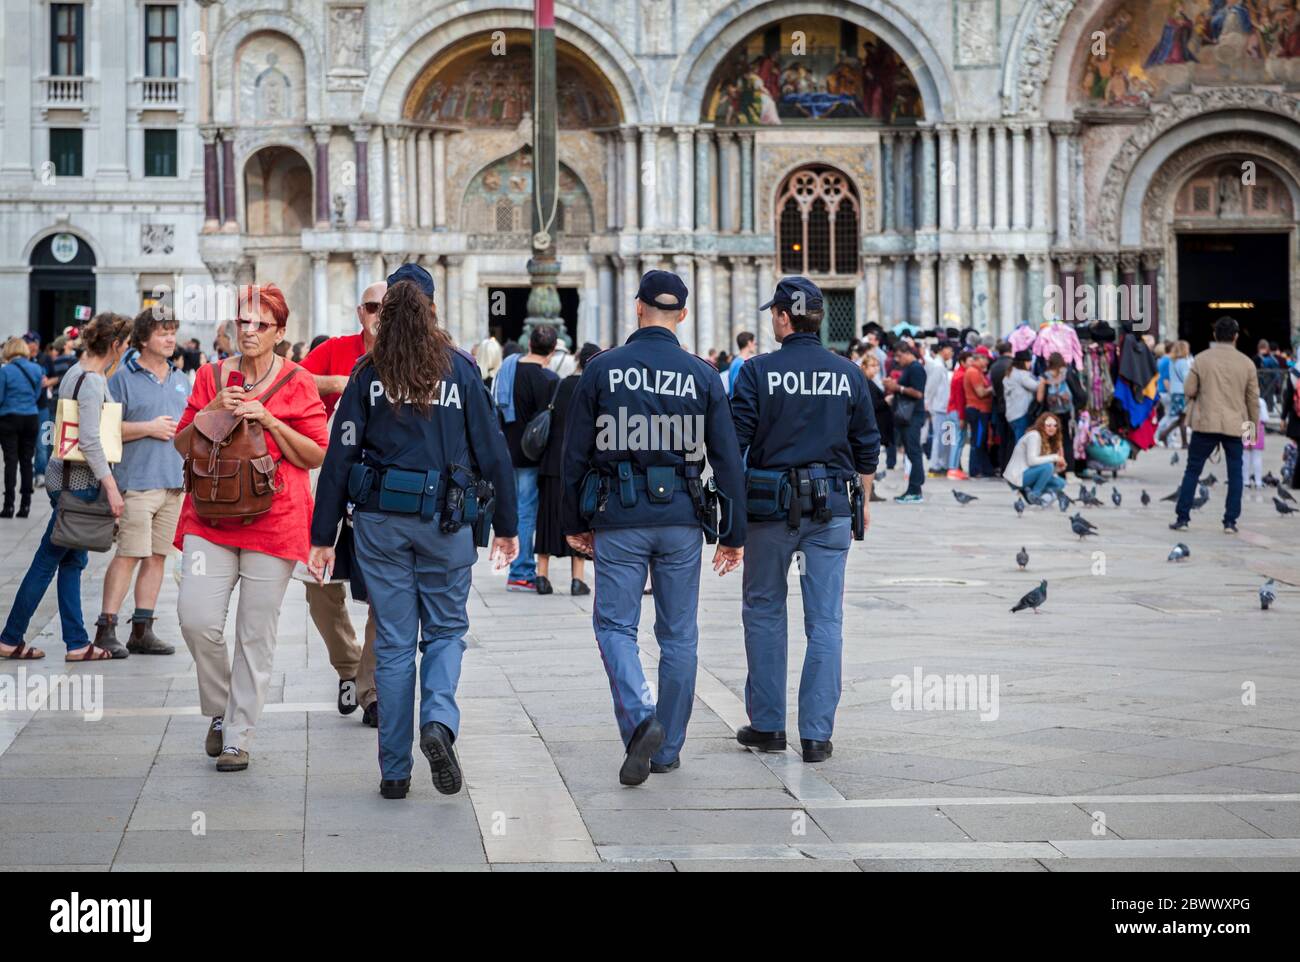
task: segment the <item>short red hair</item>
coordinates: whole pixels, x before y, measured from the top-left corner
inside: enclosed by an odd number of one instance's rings
[[[279,329],[286,328],[289,309],[283,293],[274,283],[264,285],[246,285],[239,288],[238,306],[247,305],[256,310],[269,310]]]

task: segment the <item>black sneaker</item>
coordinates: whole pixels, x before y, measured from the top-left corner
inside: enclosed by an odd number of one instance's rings
[[[379,725],[379,715],[378,702],[376,701],[363,709],[362,722],[365,726],[378,729]]]
[[[462,784],[462,773],[453,747],[454,737],[446,726],[436,721],[431,721],[421,728],[420,748],[429,762],[434,786],[439,793],[446,795],[454,795],[460,791]]]
[[[652,715],[640,724],[634,732],[629,742],[626,756],[619,773],[620,784],[631,786],[643,784],[647,779],[651,769],[651,757],[661,746],[665,737],[665,731],[661,723]]]
[[[386,799],[403,799],[407,796],[410,785],[410,777],[398,780],[381,780],[380,789],[381,796]]]
[[[1186,530],[1189,526],[1189,521],[1180,519],[1169,525],[1170,530],[1178,531],[1181,530]]]
[[[534,582],[535,586],[535,590],[538,595],[548,595],[553,594],[554,590],[548,578],[544,576],[537,576]]]
[[[1223,525],[1223,530],[1225,534],[1238,534],[1238,529],[1235,522],[1230,522]]]
[[[784,752],[787,746],[786,735],[785,731],[761,731],[747,725],[737,730],[736,737],[738,743],[744,746],[766,752]]]
[[[337,707],[340,714],[346,716],[354,712],[358,708],[357,697],[357,687],[355,678],[349,679],[340,679],[338,692]]]

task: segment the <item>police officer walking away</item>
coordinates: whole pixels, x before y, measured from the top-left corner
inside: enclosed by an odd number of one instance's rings
[[[701,562],[701,534],[719,542],[712,568],[723,576],[741,564],[745,534],[742,466],[727,397],[716,368],[682,348],[675,331],[686,316],[687,287],[676,274],[654,269],[641,278],[636,305],[638,328],[624,345],[597,355],[587,364],[570,405],[563,456],[564,532],[572,547],[594,557],[595,583],[593,626],[612,691],[616,719],[627,751],[618,776],[623,785],[641,785],[649,775],[677,769],[694,698],[698,633],[696,616]],[[660,651],[657,702],[640,664],[637,635],[647,568],[650,572],[656,613],[655,632]],[[712,478],[701,477],[706,447]]]
[[[750,724],[736,732],[739,744],[765,751],[786,750],[787,626],[787,577],[792,558],[799,566],[807,644],[799,691],[799,724],[804,762],[820,762],[830,757],[834,717],[841,691],[842,611],[844,576],[851,536],[861,540],[869,522],[868,503],[881,442],[865,380],[851,362],[821,345],[823,298],[819,287],[799,276],[783,278],[763,310],[770,308],[773,333],[782,346],[775,352],[754,357],[740,369],[731,405],[739,444],[746,453],[748,528],[742,611],[748,667],[745,695]]]
[[[435,788],[442,794],[456,794],[463,781],[454,747],[460,716],[455,699],[468,625],[466,604],[477,546],[486,546],[489,519],[496,534],[491,553],[498,568],[517,553],[515,489],[508,450],[477,365],[436,325],[432,278],[421,266],[405,264],[389,277],[374,349],[358,363],[341,398],[318,483],[312,527],[310,568],[320,581],[334,561],[334,541],[349,502],[354,506],[355,562],[363,576],[376,622],[375,676],[379,702],[380,791],[384,798],[405,798],[410,782],[417,643],[420,650],[420,747],[430,764]],[[495,488],[495,516],[490,516],[491,493],[484,482]]]

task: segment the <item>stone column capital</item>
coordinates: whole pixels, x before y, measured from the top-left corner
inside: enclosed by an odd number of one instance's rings
[[[310,256],[314,268],[323,268],[328,262],[330,254],[326,251],[311,251]]]
[[[376,251],[353,251],[351,254],[352,259],[358,266],[371,263],[376,255]]]
[[[1024,137],[1028,126],[1025,122],[1013,121],[1005,125],[1013,137]]]
[[[349,129],[353,136],[354,141],[361,142],[368,142],[372,125],[365,123],[349,124]]]
[[[1118,257],[1118,261],[1121,271],[1125,273],[1136,273],[1140,266],[1141,256],[1140,252],[1136,251],[1124,251],[1119,253]]]
[[[969,255],[973,267],[983,268],[987,268],[992,256],[991,254],[984,252],[977,252]]]
[[[1051,133],[1057,136],[1072,136],[1076,134],[1080,131],[1081,127],[1078,123],[1070,122],[1055,121],[1048,124]]]
[[[635,142],[637,135],[637,128],[630,126],[619,127],[618,133],[620,138],[625,142]]]
[[[214,144],[221,132],[220,128],[214,125],[204,125],[199,127],[199,132],[203,142],[206,145]]]
[[[1119,261],[1119,255],[1112,252],[1103,252],[1095,255],[1097,264],[1100,269],[1114,270],[1117,266]]]
[[[1163,263],[1163,251],[1156,249],[1151,250],[1146,250],[1141,253],[1141,263],[1143,270],[1150,271],[1158,271],[1161,267]]]
[[[938,255],[930,253],[915,254],[915,259],[920,267],[927,269],[933,268],[938,260]]]
[[[689,143],[693,138],[695,131],[694,127],[686,126],[674,126],[672,129],[678,142],[681,143]]]
[[[408,126],[400,124],[388,124],[383,127],[385,137],[391,140],[404,140],[410,134],[411,130]]]
[[[327,144],[329,140],[332,130],[331,126],[327,124],[318,124],[310,126],[316,144]]]

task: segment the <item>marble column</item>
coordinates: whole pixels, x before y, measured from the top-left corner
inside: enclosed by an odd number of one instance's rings
[[[1113,322],[1121,319],[1119,311],[1116,269],[1118,265],[1118,257],[1115,253],[1104,252],[1097,255],[1096,260],[1098,272],[1097,295],[1098,318]]]
[[[772,258],[762,257],[756,259],[756,282],[752,304],[754,311],[752,325],[757,337],[758,349],[762,352],[769,352],[777,348],[768,315],[757,311],[757,306],[767,301],[775,289],[774,262]]]
[[[1020,123],[1010,125],[1011,137],[1011,226],[1014,230],[1023,231],[1028,228],[1027,205],[1026,149],[1025,126]]]
[[[328,276],[327,272],[329,255],[325,252],[312,252],[311,256],[312,266],[312,336],[330,335],[328,316]]]
[[[949,125],[942,125],[938,129],[939,212],[939,226],[946,232],[957,228],[956,201],[958,178],[957,162],[955,157],[953,128]]]
[[[466,343],[463,319],[463,306],[464,294],[462,287],[464,256],[453,255],[446,257],[446,313],[445,328],[458,343],[462,344]]]
[[[977,186],[977,228],[983,232],[992,229],[992,195],[993,177],[991,151],[991,133],[989,125],[981,124],[977,127],[976,164]]]
[[[962,303],[962,289],[961,260],[959,255],[944,254],[941,261],[942,285],[942,296],[939,326],[963,328],[969,319],[964,314]]]
[[[417,202],[418,225],[421,230],[430,231],[433,225],[433,181],[432,158],[432,132],[417,129],[413,135],[416,141],[417,156],[416,160],[417,172],[416,180],[418,193]]]
[[[1076,239],[1083,239],[1086,234],[1086,219],[1085,215],[1086,201],[1084,173],[1084,160],[1080,130],[1080,126],[1076,124],[1071,135],[1071,156],[1073,161],[1072,178],[1072,236]]]
[[[1072,244],[1071,229],[1071,204],[1073,176],[1073,165],[1071,155],[1071,124],[1051,124],[1051,129],[1055,145],[1055,200],[1056,230],[1055,245],[1066,249]]]
[[[433,213],[433,225],[435,229],[442,230],[446,229],[447,223],[446,136],[446,131],[436,129],[432,134],[432,184],[434,208]]]
[[[938,224],[938,173],[936,149],[936,135],[934,129],[929,127],[920,129],[921,155],[919,166],[919,228],[928,231],[937,229]]]
[[[920,312],[914,323],[922,329],[933,329],[937,324],[936,270],[937,256],[933,254],[920,254],[916,259],[919,275],[919,296]]]
[[[364,292],[371,283],[370,278],[374,260],[374,251],[355,251],[351,254],[354,265],[355,289],[355,299],[358,306],[362,303]]]
[[[641,227],[647,231],[654,231],[661,226],[658,208],[658,193],[657,128],[650,126],[640,128],[641,165],[638,175],[641,203]]]
[[[626,258],[621,261],[619,276],[620,285],[618,311],[619,325],[619,335],[615,344],[622,344],[637,328],[637,322],[634,303],[639,280],[635,258]]]
[[[618,175],[618,140],[614,133],[607,133],[602,137],[605,148],[605,190],[606,228],[611,231],[616,230],[620,222],[618,208],[620,197]]]
[[[700,129],[695,132],[695,174],[694,179],[695,231],[708,231],[712,228],[711,205],[711,158],[712,132],[706,129]]]
[[[442,257],[433,257],[430,272],[433,277],[435,285],[435,292],[434,301],[441,324],[445,327],[446,321],[447,289],[447,274],[446,265]]]
[[[329,143],[331,128],[327,125],[314,125],[312,129],[315,145],[315,225],[317,229],[329,228],[330,223],[330,208],[331,204],[329,178]]]
[[[863,258],[864,272],[864,278],[866,282],[866,299],[864,311],[863,323],[882,324],[881,283],[881,268],[882,258],[878,256],[868,256]]]
[[[1143,283],[1146,289],[1141,300],[1144,306],[1149,299],[1151,316],[1147,320],[1147,325],[1144,333],[1149,333],[1158,341],[1160,340],[1161,314],[1160,279],[1162,258],[1161,251],[1144,251],[1141,256]]]
[[[1007,125],[999,124],[992,128],[993,144],[994,150],[993,169],[994,229],[1000,232],[1004,232],[1010,228],[1010,195],[1011,179]]]
[[[913,182],[914,148],[914,133],[907,131],[899,134],[899,142],[896,154],[896,176],[895,199],[897,207],[896,222],[898,230],[908,232],[914,231],[916,225],[915,216]]]
[[[1031,126],[1032,170],[1030,188],[1030,204],[1031,208],[1030,221],[1032,229],[1036,231],[1047,230],[1051,176],[1049,153],[1050,138],[1046,123],[1035,123]]]
[[[731,144],[733,140],[733,133],[726,131],[717,132],[718,178],[717,182],[718,196],[717,231],[723,233],[732,231],[736,222],[735,216],[737,207],[734,197],[731,158]]]
[[[895,192],[896,188],[894,150],[896,135],[890,131],[884,131],[880,133],[881,181],[881,204],[883,216],[882,231],[891,232],[897,230]]]
[[[382,126],[376,125],[371,128],[368,147],[368,163],[367,168],[373,175],[368,196],[371,225],[377,229],[386,226],[388,214],[386,198],[387,184],[386,167],[388,153]]]
[[[696,286],[695,297],[697,337],[696,336],[697,353],[706,357],[709,350],[722,347],[718,342],[716,309],[715,282],[716,255],[710,253],[696,256]]]
[[[692,153],[693,133],[691,129],[686,127],[679,127],[674,129],[676,141],[677,189],[677,228],[683,231],[692,231],[694,226],[694,166]]]
[[[366,124],[349,125],[349,129],[353,136],[355,172],[355,226],[365,229],[370,227],[369,179],[369,145],[370,125]]]
[[[958,210],[958,224],[960,229],[968,230],[974,227],[974,198],[975,174],[971,141],[972,129],[970,124],[960,124],[956,126],[957,140]]]
[[[700,353],[697,309],[698,311],[698,290],[696,284],[693,259],[689,254],[674,254],[671,261],[671,269],[684,283],[690,295],[688,299],[688,313],[685,323],[679,326],[677,333],[682,347],[693,353]]]
[[[236,175],[234,157],[234,130],[227,129],[222,132],[222,170],[223,192],[222,231],[228,233],[237,233],[239,229],[236,207]]]
[[[1026,277],[1027,319],[1032,326],[1050,318],[1045,317],[1044,308],[1046,300],[1046,291],[1048,260],[1044,254],[1034,254],[1027,257],[1028,267]]]
[[[204,127],[200,129],[203,144],[204,188],[205,222],[202,229],[205,234],[219,230],[220,212],[220,173],[216,140],[218,132],[215,128]]]
[[[899,322],[913,320],[910,301],[909,266],[910,257],[896,257],[893,263],[893,311],[889,319],[883,326],[890,329]]]
[[[738,135],[740,156],[739,160],[741,217],[740,230],[745,233],[752,233],[754,229],[754,174],[753,170],[754,136],[749,132],[743,132]]]
[[[599,346],[606,347],[614,343],[616,325],[615,314],[616,304],[615,279],[612,265],[608,257],[597,257],[598,323],[594,340]]]
[[[404,191],[406,206],[404,213],[404,221],[410,227],[417,227],[419,222],[419,172],[417,142],[419,130],[407,127],[404,144],[403,169],[409,188]]]
[[[1001,258],[999,276],[999,307],[1000,323],[996,334],[1001,337],[1008,335],[1013,330],[1020,319],[1020,302],[1018,294],[1018,268],[1015,256],[1005,255]]]
[[[640,171],[637,152],[636,129],[631,126],[620,129],[623,147],[623,158],[622,169],[623,185],[622,226],[624,230],[638,230],[638,206]]]
[[[408,129],[397,125],[390,125],[384,128],[388,152],[388,167],[387,171],[389,188],[387,201],[388,225],[391,229],[400,230],[404,229],[404,214],[405,204],[403,196],[404,177],[402,168],[404,153],[403,142]]]
[[[751,278],[748,261],[745,257],[732,257],[730,261],[730,293],[731,313],[728,326],[726,348],[730,354],[736,349],[736,338],[740,332],[749,329],[748,299],[747,294]]]
[[[971,254],[972,267],[971,314],[970,325],[981,332],[988,332],[990,328],[990,272],[989,267],[990,255],[983,253]]]

